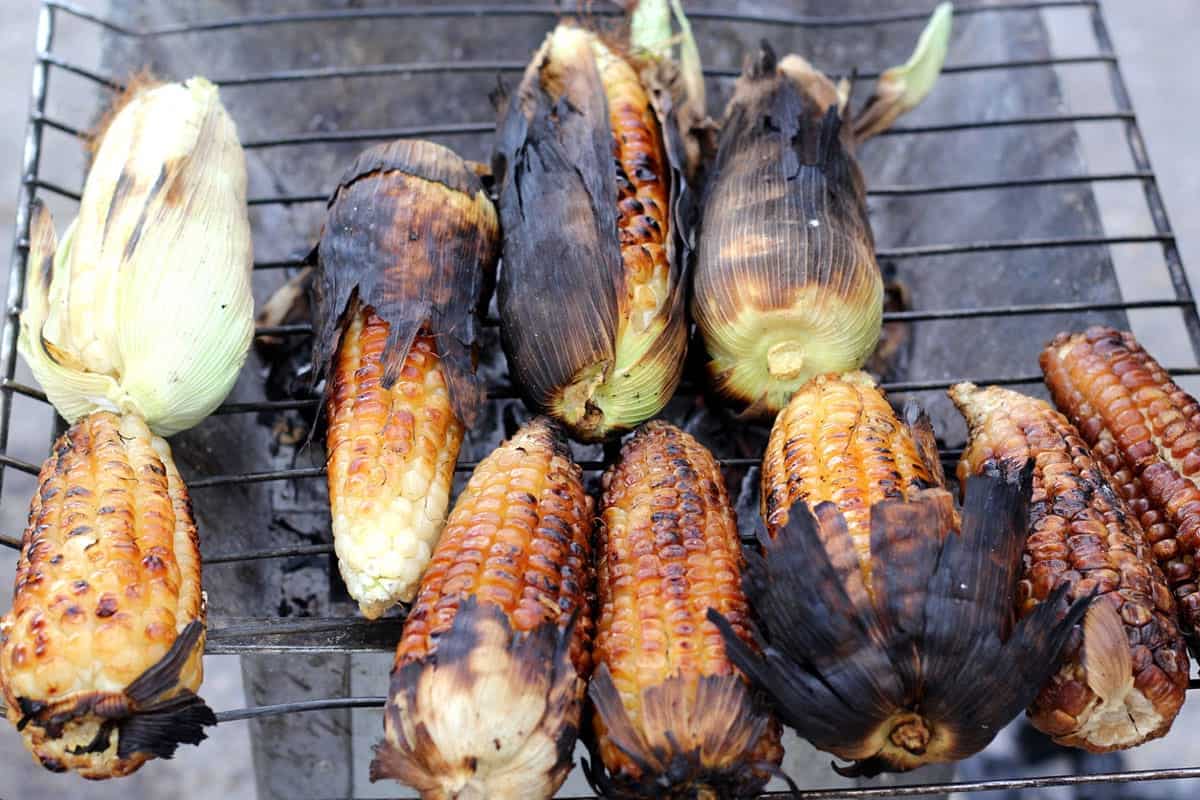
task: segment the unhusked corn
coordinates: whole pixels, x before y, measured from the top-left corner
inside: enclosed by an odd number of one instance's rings
[[[547,37],[502,113],[494,159],[504,234],[504,264],[498,287],[501,337],[513,378],[529,405],[561,421],[575,438],[595,442],[625,431],[657,413],[668,401],[682,373],[688,334],[684,304],[687,244],[680,226],[680,198],[685,196],[681,169],[683,156],[666,103],[643,83],[643,65],[580,26],[563,22]]]

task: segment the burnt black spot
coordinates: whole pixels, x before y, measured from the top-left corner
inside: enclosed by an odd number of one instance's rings
[[[115,720],[109,720],[101,725],[96,735],[90,743],[86,746],[78,746],[67,751],[73,755],[83,755],[93,753],[103,753],[108,749],[111,743],[111,735],[117,724]]]
[[[72,537],[86,534],[91,532],[90,526],[84,525],[80,525],[68,531],[67,536]]]
[[[637,197],[630,197],[621,201],[619,205],[622,211],[628,214],[640,215],[644,213],[645,208],[642,202]]]
[[[118,609],[118,605],[116,597],[110,593],[106,593],[101,597],[97,606],[96,615],[101,618],[111,617]]]
[[[48,758],[41,761],[42,766],[47,770],[54,773],[62,773],[66,772],[66,767],[60,762],[52,758]]]
[[[40,714],[46,709],[46,704],[41,701],[36,701],[23,697],[18,697],[17,700],[18,707],[22,713],[21,719],[17,722],[16,727],[19,732],[23,730],[32,719]]]
[[[97,515],[102,515],[115,513],[116,510],[114,506],[107,505],[100,507],[97,511]]]
[[[165,569],[165,563],[157,554],[149,554],[143,558],[142,563],[143,567],[152,572],[158,572]]]
[[[499,751],[502,747],[501,743],[499,739],[493,739],[493,743],[496,750]]]
[[[71,497],[84,496],[90,496],[91,494],[90,490],[81,486],[74,486],[67,491],[65,496],[69,498]]]
[[[85,580],[80,579],[72,582],[72,590],[77,594],[85,593],[90,587],[89,583]]]
[[[135,184],[135,178],[129,171],[123,170],[119,176],[113,192],[111,203],[105,218],[104,227],[104,236],[107,237],[109,228],[112,222],[114,211],[123,205],[121,202],[129,192],[131,187]]]
[[[57,565],[62,563],[64,557],[60,554],[57,554],[49,559],[49,563],[53,565]]]
[[[167,175],[167,165],[164,164],[154,183],[149,190],[145,204],[124,249],[124,259],[129,260],[136,250],[151,206],[150,200],[163,188]]]

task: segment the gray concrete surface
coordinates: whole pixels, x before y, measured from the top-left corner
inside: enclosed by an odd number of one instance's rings
[[[1190,0],[1105,0],[1104,6],[1167,205],[1193,284],[1200,287],[1200,153],[1193,144],[1200,119],[1200,88],[1193,79],[1193,43],[1200,35],[1200,4]],[[73,777],[49,775],[31,763],[12,728],[0,724],[0,798],[160,798],[253,797],[254,784],[246,726],[236,723],[219,728],[201,749],[186,748],[173,763],[153,763],[131,780],[89,785]],[[37,3],[33,0],[0,0],[0,183],[0,271],[6,274],[24,122]],[[1200,749],[1189,732],[1200,729],[1200,702],[1192,701],[1171,737],[1132,752],[1124,765],[1138,769],[1200,764]],[[1115,248],[1113,255],[1125,297],[1161,297],[1168,292],[1153,248]],[[38,462],[45,454],[48,416],[39,405],[18,398],[11,451],[20,458]],[[205,694],[216,709],[231,708],[244,704],[241,674],[234,657],[208,657]],[[1109,234],[1141,229],[1146,223],[1145,207],[1131,202],[1128,187],[1105,186],[1095,192]],[[1130,324],[1173,364],[1183,364],[1188,354],[1177,325],[1163,315],[1134,314]],[[1127,168],[1122,141],[1080,127],[1083,154],[1095,172]],[[1103,72],[1065,69],[1061,76],[1073,110],[1098,110],[1088,101],[1108,96]],[[0,510],[0,525],[6,534],[19,534],[32,481],[8,470]],[[1089,42],[1074,11],[1046,15],[1057,53],[1064,54]],[[62,26],[59,46],[84,64],[97,62],[93,32],[82,26]],[[75,185],[81,165],[79,154],[60,147],[47,157],[46,174]],[[1169,783],[1116,791],[1106,797],[1172,797]],[[7,584],[14,565],[10,552],[0,549],[0,613],[8,607]],[[355,726],[364,742],[379,725],[376,712],[356,712]],[[55,102],[77,103],[86,114],[91,99],[69,92],[70,78],[64,78]],[[380,691],[377,669],[368,676],[356,671],[355,679],[366,694]],[[1062,759],[1035,768],[1041,774],[1071,769]],[[1003,739],[988,752],[1002,757],[1011,742]],[[381,787],[360,786],[363,793],[380,793]],[[1067,797],[1066,793],[1047,793],[1038,797]],[[67,219],[58,217],[60,232]]]

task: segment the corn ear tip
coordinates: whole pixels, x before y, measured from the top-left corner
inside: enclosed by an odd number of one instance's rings
[[[99,150],[102,142],[112,123],[117,117],[130,103],[143,94],[161,86],[164,82],[155,75],[147,65],[130,74],[121,84],[121,88],[91,131],[86,141],[86,148],[90,156],[94,158]]]

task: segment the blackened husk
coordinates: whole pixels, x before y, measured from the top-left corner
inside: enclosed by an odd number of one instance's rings
[[[1062,590],[1014,627],[1012,614],[1031,480],[1028,470],[1019,476],[984,475],[968,482],[960,530],[944,530],[946,517],[939,509],[951,501],[943,488],[928,489],[911,501],[886,501],[871,508],[871,559],[886,568],[873,570],[874,601],[863,590],[861,572],[844,520],[831,502],[810,510],[802,500],[790,512],[787,524],[771,534],[760,529],[761,554],[751,554],[744,582],[746,591],[761,620],[766,643],[762,656],[753,652],[718,614],[709,616],[721,629],[731,660],[774,699],[783,721],[818,748],[853,762],[842,774],[869,775],[964,758],[984,748],[1005,724],[1025,708],[1057,666],[1061,650],[1088,607],[1089,596],[1068,605]],[[918,740],[911,748],[901,747],[906,732]],[[836,569],[849,558],[855,562],[849,570]]]
[[[716,158],[710,169],[704,195],[693,280],[692,314],[713,358],[709,368],[717,391],[755,417],[777,412],[783,388],[796,388],[815,373],[857,369],[876,346],[881,312],[882,280],[875,258],[873,237],[867,214],[864,178],[853,155],[854,141],[829,79],[790,58],[779,64],[768,47],[747,66],[724,115]],[[747,331],[755,324],[774,325],[778,339],[804,345],[804,366],[793,379],[768,373],[765,340]],[[766,322],[771,314],[791,314],[791,319]]]
[[[613,361],[625,287],[625,271],[618,238],[617,205],[618,176],[606,95],[591,50],[584,48],[552,66],[562,80],[559,95],[550,95],[542,76],[550,58],[549,39],[531,62],[517,91],[500,103],[500,123],[492,166],[504,236],[503,261],[498,287],[502,342],[513,378],[533,409],[548,412],[555,397],[584,367]],[[671,294],[662,308],[668,322],[643,360],[661,360],[680,372],[686,343],[685,294],[691,200],[683,174],[684,154],[668,91],[651,88],[647,92],[666,146],[671,228],[667,240]]]
[[[390,325],[384,386],[393,384],[416,335],[424,328],[435,337],[452,404],[459,419],[469,428],[486,393],[474,370],[474,351],[477,335],[477,314],[486,304],[499,251],[499,223],[479,177],[469,164],[442,146],[419,140],[399,140],[365,150],[344,174],[329,203],[328,217],[316,251],[314,371],[316,380],[325,374],[336,351],[347,313],[356,303],[371,307]]]

